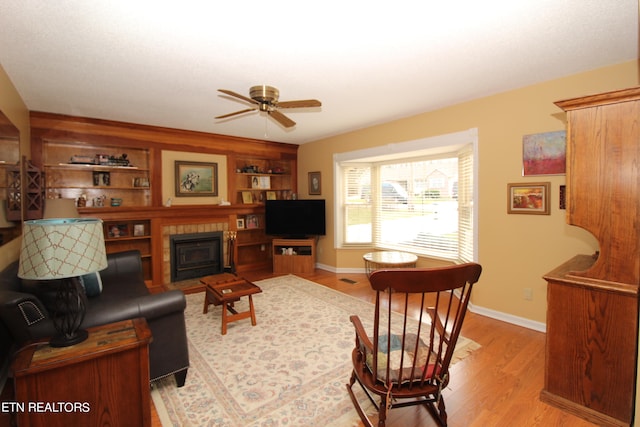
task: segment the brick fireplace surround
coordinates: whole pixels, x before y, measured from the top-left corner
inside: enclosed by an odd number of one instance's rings
[[[171,285],[171,258],[170,235],[218,232],[223,232],[223,262],[228,264],[228,232],[236,230],[237,218],[256,213],[256,207],[252,205],[232,205],[228,206],[210,205],[180,205],[167,207],[79,208],[81,217],[98,217],[106,221],[129,221],[134,223],[138,220],[143,221],[148,220],[150,237],[147,248],[142,249],[143,261],[145,268],[145,279],[151,281],[154,286]]]

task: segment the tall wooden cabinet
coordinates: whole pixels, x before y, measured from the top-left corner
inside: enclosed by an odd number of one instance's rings
[[[548,286],[547,339],[544,389],[540,399],[601,425],[630,425],[633,419],[635,396],[638,332],[638,300],[640,279],[640,87],[557,102],[567,114],[567,222],[585,229],[593,234],[599,242],[599,252],[594,255],[578,255],[546,275]]]

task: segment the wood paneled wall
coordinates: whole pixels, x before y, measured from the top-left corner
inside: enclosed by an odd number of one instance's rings
[[[43,149],[46,141],[68,142],[93,146],[122,147],[122,153],[127,153],[127,147],[149,149],[149,162],[151,189],[151,203],[147,206],[124,206],[116,208],[79,208],[80,215],[98,217],[106,221],[131,220],[149,220],[151,225],[151,273],[154,284],[162,284],[163,278],[162,260],[163,250],[162,227],[179,219],[180,224],[200,224],[208,222],[212,218],[223,218],[230,224],[229,229],[234,229],[237,216],[264,212],[264,206],[257,204],[252,205],[234,204],[228,206],[210,205],[184,205],[169,207],[163,206],[161,182],[163,174],[175,172],[162,170],[162,150],[226,155],[228,165],[236,165],[236,159],[255,158],[291,160],[293,172],[297,157],[298,145],[241,138],[223,135],[134,124],[38,112],[31,112],[31,151],[33,164],[42,168],[44,162]],[[235,166],[227,168],[229,186],[233,186],[235,182]],[[265,250],[265,263],[271,262]],[[236,188],[228,188],[230,195]]]

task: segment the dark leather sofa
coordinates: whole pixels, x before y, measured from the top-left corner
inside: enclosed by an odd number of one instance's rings
[[[99,295],[89,298],[86,314],[82,327],[88,328],[118,321],[142,317],[146,319],[153,337],[149,350],[150,368],[150,377],[152,381],[173,374],[179,387],[184,385],[189,364],[188,348],[184,316],[186,301],[183,291],[175,290],[150,295],[144,282],[141,258],[138,250],[108,254],[108,267],[99,273],[104,287]],[[0,366],[6,368],[13,353],[28,342],[52,336],[55,331],[44,302],[46,295],[37,293],[42,289],[46,291],[47,287],[24,281],[17,277],[18,265],[17,260],[0,273]]]

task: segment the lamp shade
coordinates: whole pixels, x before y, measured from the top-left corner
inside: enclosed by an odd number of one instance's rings
[[[56,198],[54,199],[46,199],[45,202],[43,218],[47,219],[56,218],[78,218],[79,214],[77,209],[75,205],[75,200],[69,199]]]
[[[50,219],[25,221],[23,225],[23,235],[19,263],[18,276],[23,279],[42,280],[59,279],[80,276],[85,274],[102,270],[107,267],[106,252],[103,233],[102,220],[91,218],[81,218],[77,219]]]

